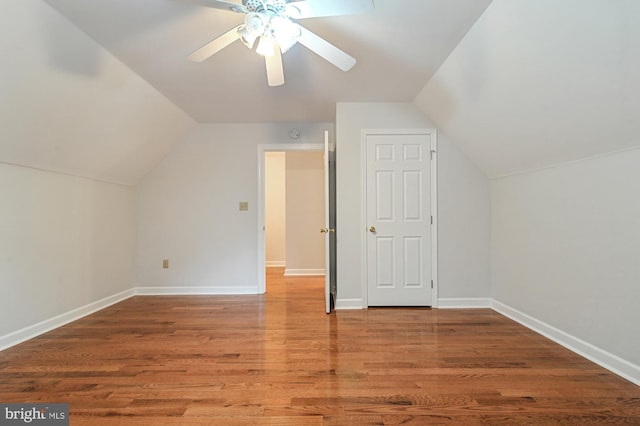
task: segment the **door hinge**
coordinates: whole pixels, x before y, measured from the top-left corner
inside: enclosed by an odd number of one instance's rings
[[[432,279],[431,281],[431,289],[435,288],[434,287],[434,283]]]
[[[435,150],[430,150],[430,159],[433,160],[433,157],[436,152]]]
[[[431,216],[430,219],[430,223],[433,224],[433,216]]]

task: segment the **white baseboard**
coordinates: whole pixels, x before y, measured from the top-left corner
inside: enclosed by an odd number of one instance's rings
[[[548,338],[566,348],[639,386],[640,386],[640,366],[634,364],[606,351],[537,319],[534,318],[507,305],[494,300],[493,303],[493,309],[497,312]]]
[[[437,303],[437,308],[442,309],[461,309],[468,308],[466,309],[477,308],[493,308],[492,299],[488,298],[438,298]]]
[[[161,295],[251,295],[258,294],[258,290],[257,286],[238,286],[216,287],[149,287],[143,286],[145,287],[135,287],[134,291],[136,295],[146,296]]]
[[[489,298],[439,298],[437,302],[437,309],[461,309],[484,308],[492,309],[493,300]],[[365,308],[363,299],[338,299],[336,302],[336,310],[343,309],[363,309]]]
[[[337,299],[335,303],[335,310],[345,310],[364,309],[364,303],[363,299]]]
[[[232,287],[137,287],[124,291],[51,318],[0,337],[0,351],[16,345],[91,314],[136,295],[146,296],[159,295],[249,295],[258,294],[258,290],[257,286],[246,286]]]
[[[284,267],[286,266],[286,262],[284,261],[266,261],[265,263],[266,267]]]
[[[0,337],[0,351],[28,340],[82,318],[114,304],[130,298],[134,295],[134,290],[130,289],[88,304],[65,313],[24,328]]]
[[[325,274],[325,270],[323,269],[285,269],[284,274],[284,276],[324,276]]]

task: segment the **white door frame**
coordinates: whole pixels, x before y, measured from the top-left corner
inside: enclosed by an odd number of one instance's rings
[[[366,207],[367,195],[367,160],[367,136],[372,135],[429,135],[431,140],[431,153],[432,157],[431,168],[431,197],[430,208],[433,219],[431,230],[431,279],[433,283],[432,292],[432,302],[431,307],[437,307],[438,281],[437,243],[438,239],[437,192],[437,130],[432,128],[425,128],[421,129],[362,129],[361,134],[361,199],[362,229],[361,250],[362,256],[361,260],[362,282],[362,295],[365,308],[369,306],[368,301],[368,291],[367,287],[368,279],[367,256],[367,244],[368,230],[366,229],[367,221],[367,211]]]
[[[324,152],[324,143],[301,143],[293,144],[289,143],[287,144],[259,144],[257,148],[258,156],[258,191],[257,214],[257,250],[258,274],[257,278],[258,286],[258,294],[264,294],[266,291],[266,285],[265,236],[264,232],[265,226],[265,178],[264,174],[265,166],[265,152],[272,152],[301,151],[315,151]]]

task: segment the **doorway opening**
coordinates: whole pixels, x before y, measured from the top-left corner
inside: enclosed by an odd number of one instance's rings
[[[258,146],[258,180],[258,285],[259,293],[266,293],[267,289],[266,280],[267,268],[282,268],[284,273],[290,276],[319,274],[324,273],[323,262],[325,257],[319,257],[320,263],[314,257],[315,246],[311,254],[306,250],[302,253],[294,252],[293,247],[306,239],[316,237],[324,245],[320,229],[325,225],[316,223],[317,217],[312,221],[302,216],[306,205],[299,205],[305,191],[322,197],[324,189],[320,180],[320,186],[305,187],[304,182],[314,181],[318,172],[324,173],[322,169],[308,172],[301,170],[307,160],[312,163],[323,155],[324,144],[274,144]],[[292,255],[291,262],[287,263],[287,237],[290,241],[289,254]],[[287,156],[289,156],[289,187],[287,192]],[[324,207],[322,203],[317,209],[324,221]],[[287,206],[287,193],[289,193],[289,212]],[[268,208],[274,208],[275,212],[267,213]],[[315,223],[315,229],[310,228],[309,223]],[[319,265],[314,267],[304,265]],[[300,181],[293,181],[297,177]],[[287,232],[288,227],[292,228]]]
[[[324,236],[319,232],[325,225],[324,188],[324,156],[322,151],[274,151],[265,153],[265,265],[270,273],[268,277],[279,271],[286,277],[325,276],[325,245]]]

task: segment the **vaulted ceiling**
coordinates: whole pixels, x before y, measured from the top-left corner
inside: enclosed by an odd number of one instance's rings
[[[405,0],[373,0],[376,8],[368,14],[301,20],[303,25],[355,57],[358,62],[350,72],[342,72],[299,44],[284,56],[285,86],[268,87],[263,59],[238,41],[202,64],[185,59],[191,52],[241,22],[242,15],[173,0],[22,0],[6,3],[0,16],[0,47],[5,65],[0,68],[0,161],[128,184],[135,184],[199,122],[333,122],[336,102],[414,102],[448,140],[461,148],[489,177],[495,178],[640,145],[640,2],[636,0]]]
[[[188,55],[206,43],[241,23],[244,15],[173,0],[44,0],[56,9],[197,121],[206,122],[333,121],[336,101],[411,101],[460,41],[492,0],[375,0],[375,9],[365,14],[300,20],[299,23],[356,58],[357,64],[351,71],[343,72],[299,44],[284,55],[285,85],[277,87],[267,86],[264,59],[237,41],[203,63],[194,63],[187,60]],[[65,49],[52,43],[52,48]]]

